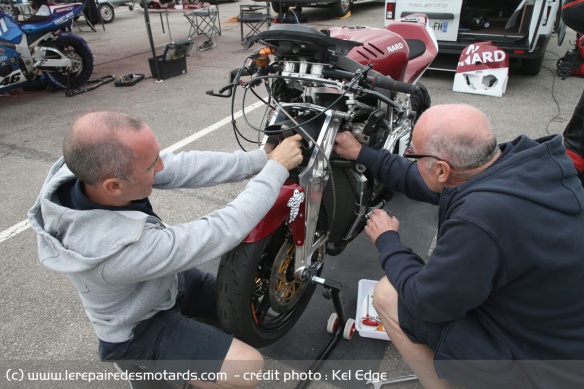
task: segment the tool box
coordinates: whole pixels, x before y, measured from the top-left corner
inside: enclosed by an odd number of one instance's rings
[[[145,78],[145,74],[128,74],[124,76],[123,76],[118,80],[113,83],[117,87],[127,87],[132,86],[136,84]]]
[[[186,59],[182,58],[175,60],[167,61],[164,59],[164,55],[159,55],[156,59],[158,66],[158,70],[160,74],[158,74],[156,70],[156,66],[153,58],[148,59],[150,67],[151,72],[153,76],[163,80],[180,75],[187,73],[187,68]]]
[[[155,58],[149,58],[150,69],[153,76],[163,80],[183,74],[187,73],[187,68],[186,57],[189,56],[195,41],[188,39],[187,40],[176,42],[172,42],[166,46],[165,50],[163,55],[160,55]],[[159,74],[157,73],[156,68],[158,68]]]
[[[380,321],[378,325],[364,325],[369,320],[375,320],[379,318],[373,306],[373,291],[378,281],[363,279],[358,282],[358,293],[356,313],[355,319],[356,323],[356,328],[360,335],[359,336],[384,340],[390,340],[387,334],[382,328]]]

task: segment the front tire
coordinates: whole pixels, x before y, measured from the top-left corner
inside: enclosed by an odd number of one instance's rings
[[[254,347],[263,347],[275,342],[287,333],[302,315],[315,289],[315,284],[309,281],[299,281],[294,278],[294,259],[295,249],[289,229],[286,225],[282,226],[262,240],[251,243],[243,243],[222,257],[218,271],[217,280],[218,287],[217,308],[221,324],[226,331],[233,333],[235,337]],[[316,252],[313,256],[314,264],[316,256],[324,256],[324,250]]]
[[[115,13],[113,7],[109,4],[105,3],[100,5],[99,9],[102,20],[105,23],[111,23],[113,22],[115,17]]]
[[[72,67],[68,73],[50,72],[44,72],[50,83],[59,88],[67,89],[68,88],[79,88],[89,80],[93,71],[93,55],[89,48],[83,39],[73,35],[62,34],[53,42],[47,45],[57,49],[66,56],[72,60]],[[46,58],[57,58],[58,55],[48,52]]]

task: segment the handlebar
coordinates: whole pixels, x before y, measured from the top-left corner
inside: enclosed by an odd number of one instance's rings
[[[359,71],[366,72],[365,81],[374,88],[378,88],[411,94],[415,94],[419,89],[417,85],[405,82],[395,80],[378,72],[347,57],[342,56],[337,58],[337,68],[333,69],[329,68],[324,68],[321,74],[325,77],[335,79],[341,79],[349,81],[354,80],[355,74]],[[235,69],[230,72],[230,84],[224,87],[217,93],[212,90],[206,92],[207,95],[219,97],[231,97],[234,87],[238,85],[240,77],[252,75],[257,68],[256,66],[249,67],[245,66],[240,68]],[[255,65],[252,61],[250,65]]]
[[[369,70],[366,79],[366,81],[374,87],[410,94],[415,93],[419,89],[417,85],[404,82],[397,81],[391,78],[373,70]],[[331,78],[337,78],[347,80],[351,80],[355,77],[354,73],[347,71],[325,68],[323,71],[323,76]]]
[[[341,69],[344,70],[343,74],[349,74],[351,80],[357,71],[367,71],[367,76],[366,81],[375,87],[411,94],[416,93],[419,89],[416,85],[392,79],[391,77],[385,76],[378,72],[369,68],[346,56],[337,57],[337,61],[336,65]]]
[[[250,69],[245,67],[240,67],[242,68],[237,68],[230,71],[229,74],[230,83],[226,86],[222,88],[217,92],[213,90],[207,90],[205,94],[211,96],[227,98],[231,97],[233,93],[233,89],[239,84],[239,80],[241,76],[248,76],[253,74]]]
[[[378,87],[383,89],[387,89],[408,94],[414,94],[418,90],[418,86],[408,83],[395,80],[390,77],[382,75],[381,73],[371,70],[368,72],[367,81],[374,87]]]

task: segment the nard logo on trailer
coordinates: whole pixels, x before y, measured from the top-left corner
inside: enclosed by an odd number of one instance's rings
[[[490,42],[480,42],[468,46],[462,53],[459,59],[453,86],[453,91],[496,96],[501,96],[505,92],[508,79],[509,65],[509,60],[507,54],[500,48],[494,45]]]

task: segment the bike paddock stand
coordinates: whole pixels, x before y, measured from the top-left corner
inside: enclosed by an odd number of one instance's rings
[[[339,282],[322,278],[317,276],[312,276],[311,282],[317,284],[322,285],[325,289],[323,296],[328,299],[332,299],[335,311],[329,320],[329,323],[336,313],[336,320],[331,330],[327,329],[332,335],[331,339],[327,343],[309,368],[309,372],[318,371],[324,362],[329,356],[339,342],[341,338],[345,337],[345,328],[347,325],[350,333],[349,340],[355,332],[355,325],[352,319],[346,320],[345,318],[343,306],[340,294],[343,285]],[[307,388],[313,380],[306,379],[299,382],[295,389],[300,389]]]
[[[82,88],[84,89],[79,88],[73,89],[67,88],[65,93],[67,97],[71,97],[80,94],[93,90],[103,85],[113,81],[117,78],[113,75],[109,75],[95,80],[90,80],[85,83],[87,84],[95,84],[88,87]]]

